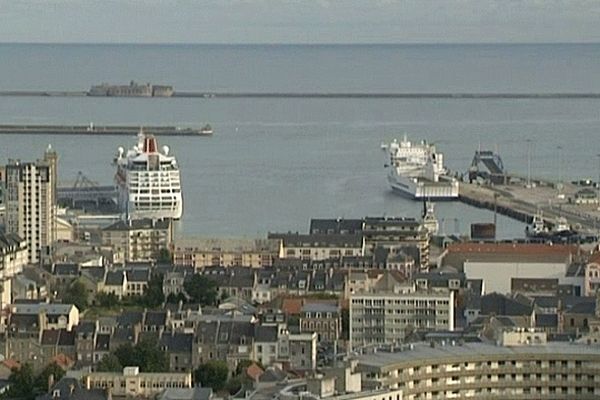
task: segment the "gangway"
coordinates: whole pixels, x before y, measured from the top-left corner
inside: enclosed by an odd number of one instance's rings
[[[507,177],[502,160],[499,154],[489,150],[477,150],[472,161],[469,171],[469,182],[472,182],[478,179],[482,179],[493,184],[506,184]]]

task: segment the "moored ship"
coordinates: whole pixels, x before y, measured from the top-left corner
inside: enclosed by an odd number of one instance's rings
[[[395,140],[388,144],[383,144],[382,149],[386,151],[388,158],[387,168],[389,168],[388,181],[392,189],[407,197],[419,200],[450,200],[457,199],[459,194],[458,180],[449,176],[443,164],[443,154],[437,152],[435,146],[424,141],[419,144],[412,144],[405,135],[401,142]]]
[[[145,134],[141,129],[138,136],[138,143],[126,152],[120,146],[115,161],[117,168],[115,179],[118,189],[118,200],[121,211],[128,219],[141,219],[145,218],[156,219],[168,218],[181,219],[183,208],[180,173],[176,158],[170,154],[169,146],[163,146],[160,152],[155,136]]]

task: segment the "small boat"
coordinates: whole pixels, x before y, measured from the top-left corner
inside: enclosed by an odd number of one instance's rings
[[[208,124],[201,128],[201,129],[200,133],[204,135],[211,135],[213,134],[213,130],[210,124]]]

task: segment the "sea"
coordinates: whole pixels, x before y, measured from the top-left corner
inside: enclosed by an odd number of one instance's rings
[[[159,137],[160,145],[168,145],[181,166],[185,213],[178,225],[178,234],[197,236],[256,237],[272,232],[306,231],[311,218],[357,218],[367,216],[420,216],[423,205],[393,194],[388,186],[381,143],[407,135],[411,140],[435,142],[450,169],[466,173],[477,148],[499,151],[507,171],[526,174],[528,146],[533,177],[578,179],[598,177],[600,145],[600,99],[415,99],[214,98],[126,98],[0,97],[0,123],[39,124],[115,124],[201,126],[209,122],[215,130],[213,137]],[[131,80],[171,85],[178,91],[281,92],[542,93],[600,93],[600,44],[316,45],[210,45],[0,44],[0,90],[87,90],[93,84],[104,82],[124,84]],[[136,137],[97,137],[2,135],[0,139],[0,161],[38,159],[49,144],[60,153],[59,184],[72,185],[79,171],[100,185],[112,184],[115,170],[112,161],[119,145],[127,148],[135,144]],[[452,201],[435,205],[443,234],[468,233],[471,222],[492,222],[493,214]],[[499,216],[497,230],[500,238],[523,237],[523,224]]]

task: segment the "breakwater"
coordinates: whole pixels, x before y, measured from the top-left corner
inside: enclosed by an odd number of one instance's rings
[[[95,98],[102,97],[130,97],[151,99],[180,98],[295,98],[364,99],[600,99],[600,93],[446,93],[442,92],[436,93],[396,93],[374,92],[248,92],[177,91],[168,96],[142,96],[136,95],[102,96],[92,95],[87,91],[56,91],[13,90],[9,91],[0,91],[0,96],[28,97],[91,97]]]
[[[49,134],[58,135],[87,135],[91,136],[98,135],[136,135],[142,127],[138,126],[127,126],[115,125],[111,126],[82,125],[19,125],[14,124],[10,125],[0,125],[0,134],[38,134],[45,135]],[[202,128],[203,129],[191,128],[184,128],[172,126],[144,126],[143,129],[145,134],[179,136],[208,136],[212,134],[212,129]]]

